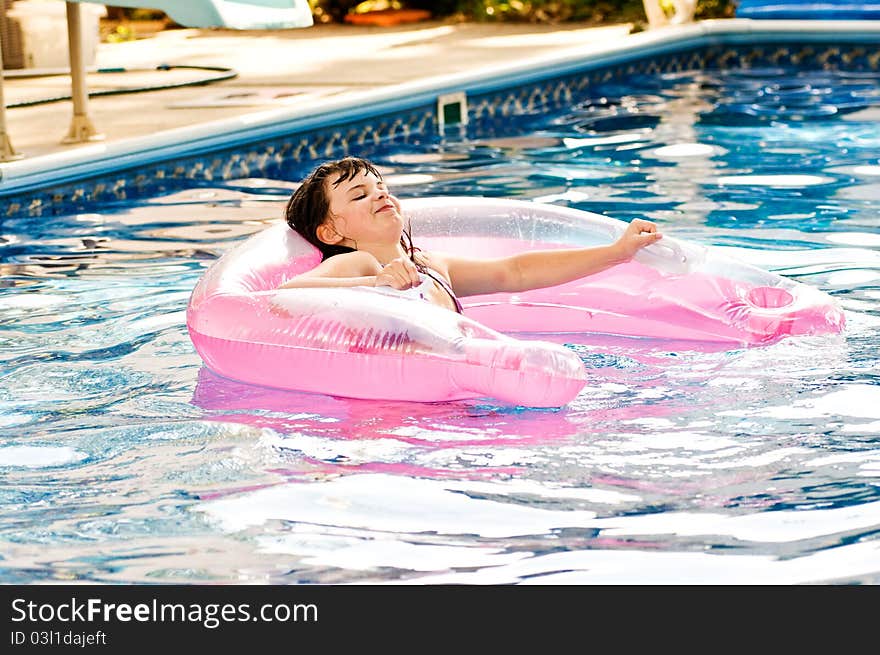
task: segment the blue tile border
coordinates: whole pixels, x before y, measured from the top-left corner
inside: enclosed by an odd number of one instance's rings
[[[435,98],[450,89],[437,87],[405,98],[376,103],[377,115],[366,115],[364,109],[345,109],[324,115],[277,121],[243,136],[239,141],[220,145],[210,142],[184,144],[177,153],[149,153],[107,161],[102,170],[77,176],[74,170],[70,180],[60,182],[34,175],[29,187],[27,176],[12,183],[0,181],[0,218],[34,217],[93,211],[102,204],[133,199],[218,181],[249,177],[296,179],[317,161],[353,154],[369,157],[390,142],[411,142],[435,137],[437,127]],[[583,59],[561,67],[533,70],[518,76],[502,76],[452,88],[467,91],[470,121],[495,120],[544,108],[560,108],[586,92],[591,85],[636,74],[658,74],[704,69],[796,65],[806,68],[880,71],[880,41],[875,34],[839,34],[823,42],[804,38],[803,33],[794,30],[776,34],[735,33],[724,39],[683,39],[614,55]]]

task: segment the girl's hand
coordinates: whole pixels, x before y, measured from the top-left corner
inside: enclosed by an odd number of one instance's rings
[[[376,275],[374,286],[389,286],[395,289],[404,290],[417,286],[421,283],[418,271],[414,263],[409,259],[405,257],[400,257],[393,260],[383,267],[381,271]]]
[[[629,261],[638,251],[646,246],[656,242],[662,238],[662,234],[657,231],[657,226],[652,222],[641,219],[633,219],[627,227],[625,231],[613,246],[618,250],[622,261]]]

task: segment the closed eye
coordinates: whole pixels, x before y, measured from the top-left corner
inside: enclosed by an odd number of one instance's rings
[[[349,199],[352,201],[357,201],[362,200],[368,197],[367,188],[365,184],[358,184],[347,190],[356,194]],[[387,193],[387,188],[383,181],[376,182],[376,188]]]

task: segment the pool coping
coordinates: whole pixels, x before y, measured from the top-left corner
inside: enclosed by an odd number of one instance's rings
[[[698,47],[755,42],[757,36],[762,41],[776,40],[800,42],[827,41],[830,35],[849,43],[864,41],[880,44],[880,21],[854,21],[720,19],[703,21],[630,34],[614,44],[606,42],[515,61],[503,66],[495,65],[461,73],[432,77],[365,91],[354,91],[335,98],[320,99],[307,106],[279,108],[167,130],[148,135],[83,146],[71,151],[61,152],[0,164],[0,197],[62,185],[114,171],[237,146],[313,129],[390,114],[409,108],[435,103],[440,95],[457,92],[473,95],[510,87],[514,79],[518,85],[577,72],[588,66],[612,66],[635,56],[646,57]]]

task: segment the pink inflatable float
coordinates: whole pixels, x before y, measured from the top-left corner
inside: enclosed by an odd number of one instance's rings
[[[560,407],[573,399],[588,381],[582,362],[573,351],[534,336],[595,333],[747,346],[769,344],[785,336],[841,332],[845,321],[840,307],[824,292],[668,236],[638,253],[636,260],[568,284],[528,292],[463,298],[465,316],[400,293],[370,288],[276,289],[282,282],[317,265],[321,255],[281,221],[231,249],[208,269],[191,295],[186,322],[196,350],[211,370],[230,379],[272,387],[349,397],[393,400],[438,401],[482,397],[533,407]],[[557,206],[503,199],[438,197],[403,200],[403,208],[412,221],[414,240],[423,249],[487,257],[502,256],[527,250],[599,245],[616,240],[627,224],[599,215]]]

